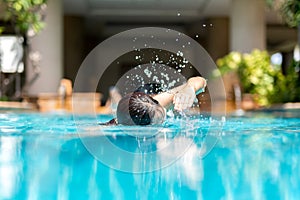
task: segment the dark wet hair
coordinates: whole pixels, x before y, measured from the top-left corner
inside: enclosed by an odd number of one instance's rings
[[[117,124],[117,119],[115,118],[111,119],[110,121],[102,123],[98,123],[99,125],[103,125],[108,126],[117,125],[118,123]]]
[[[117,118],[118,124],[129,125],[148,125],[154,122],[154,117],[158,114],[161,119],[163,119],[164,115],[164,111],[161,105],[159,105],[159,102],[154,99],[150,96],[144,93],[140,92],[135,92],[130,94],[129,94],[122,98],[119,103],[117,109]]]

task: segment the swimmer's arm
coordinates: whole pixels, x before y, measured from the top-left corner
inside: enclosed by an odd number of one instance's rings
[[[174,88],[169,91],[158,94],[153,97],[156,100],[160,103],[163,107],[168,108],[171,106],[174,100],[174,96],[181,91],[187,87],[192,87],[195,93],[196,94],[200,93],[206,86],[206,81],[204,78],[200,77],[193,77],[188,79],[187,83],[184,84]]]
[[[152,97],[159,102],[159,104],[167,109],[171,107],[173,101],[174,95],[174,94],[166,92],[165,92],[158,94]]]
[[[207,84],[206,79],[205,79],[202,77],[191,77],[193,78],[189,78],[187,84],[193,87],[194,90],[196,95],[197,95],[202,92],[203,92],[203,88],[204,90]]]

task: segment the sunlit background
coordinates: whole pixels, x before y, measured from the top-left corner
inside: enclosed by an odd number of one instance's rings
[[[300,89],[299,66],[300,54],[299,45],[300,23],[295,16],[299,15],[300,5],[299,0],[36,0],[0,0],[0,199],[256,199],[298,199],[300,195],[299,128]],[[122,55],[113,61],[99,80],[98,88],[90,93],[77,93],[72,90],[78,71],[86,57],[97,45],[116,34],[139,27],[160,27],[175,30],[188,36],[200,44],[211,57],[215,70],[206,76],[209,89],[198,95],[198,107],[191,109],[191,116],[168,117],[163,125],[145,129],[135,126],[121,129],[117,126],[99,128],[98,124],[112,119],[113,100],[120,98],[117,88],[111,86],[122,86],[121,77],[134,70],[141,56],[132,51]],[[163,63],[171,58],[177,61],[186,54],[205,70],[206,66],[198,51],[167,52],[145,48],[139,51],[145,54],[146,65],[153,66],[151,57]],[[115,53],[116,49],[123,47],[135,40],[134,36],[125,34],[117,45],[107,46],[106,52]],[[210,94],[219,92],[210,89],[213,81],[218,78],[223,80],[217,89],[225,89],[226,94],[212,102]],[[183,57],[186,69],[177,73],[185,78],[201,74]],[[107,139],[121,151],[125,150],[139,155],[130,160],[105,145]],[[99,155],[103,155],[111,165],[98,161],[81,139],[85,138]],[[213,116],[207,111],[212,108],[218,110],[217,101],[226,103],[226,114]],[[90,76],[98,66],[91,66],[90,71],[80,75],[87,81],[84,86],[93,81]],[[171,41],[176,42],[178,37],[161,37],[162,42]],[[176,69],[181,63],[169,63],[170,69]],[[96,111],[98,115],[85,115],[89,110]],[[173,161],[169,166],[161,165],[168,160]],[[145,137],[144,133],[151,133],[154,137]],[[157,171],[145,172],[154,166]],[[153,157],[146,156],[147,152],[153,152]],[[101,56],[96,56],[97,61],[101,63]]]
[[[66,78],[74,82],[78,70],[84,59],[92,49],[104,40],[113,35],[131,29],[141,27],[162,27],[177,30],[191,37],[201,44],[210,55],[214,61],[227,55],[231,52],[250,53],[255,49],[268,52],[271,57],[272,64],[278,65],[281,72],[286,73],[294,57],[299,60],[297,45],[297,28],[291,28],[285,22],[276,6],[276,1],[257,0],[253,1],[239,0],[189,0],[185,1],[173,0],[115,0],[111,1],[103,0],[52,0],[47,2],[47,6],[40,6],[42,21],[45,26],[40,32],[36,33],[30,28],[25,34],[21,34],[24,38],[23,46],[25,50],[24,57],[25,67],[23,72],[23,66],[14,69],[21,73],[21,81],[14,83],[9,74],[13,72],[12,67],[6,67],[5,63],[9,62],[17,51],[11,51],[12,55],[8,56],[11,50],[7,49],[1,54],[2,72],[1,79],[2,97],[7,96],[11,99],[21,100],[23,96],[32,97],[37,96],[42,93],[56,93],[62,78]],[[123,73],[133,67],[134,63],[130,60],[124,60],[121,64],[110,71],[110,77],[103,80],[97,91],[103,94],[102,99],[106,100],[109,87],[114,84]],[[4,44],[6,38],[20,33],[19,29],[14,28],[14,23],[5,21],[4,13],[0,22],[5,29],[2,33],[1,48],[11,48]],[[237,80],[225,78],[225,87],[227,91],[228,98],[232,100],[233,86]],[[5,11],[5,4],[0,7]],[[127,38],[123,40],[132,40],[132,38]],[[193,71],[188,75],[194,75]]]

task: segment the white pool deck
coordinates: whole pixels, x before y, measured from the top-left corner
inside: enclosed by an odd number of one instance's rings
[[[43,110],[39,110],[35,104],[34,103],[24,102],[20,102],[4,101],[0,101],[0,111],[39,111],[43,112]],[[269,107],[264,107],[256,109],[254,110],[262,110],[260,111],[266,110],[270,111],[275,110],[285,110],[300,109],[300,102],[291,103],[287,103],[279,104],[275,104]],[[106,114],[109,112],[107,111],[106,111],[104,107],[100,107],[99,105],[95,106],[99,108],[96,110],[100,113],[104,113]],[[51,111],[55,111],[55,109],[56,108],[52,107],[53,110]]]
[[[23,110],[30,111],[28,110],[32,111],[36,109],[34,105],[32,103],[24,102],[20,102],[4,101],[0,101],[0,110]]]
[[[291,103],[290,101],[290,103],[276,104],[273,105],[267,108],[265,108],[263,109],[270,110],[283,110],[296,109],[300,109],[300,102]]]

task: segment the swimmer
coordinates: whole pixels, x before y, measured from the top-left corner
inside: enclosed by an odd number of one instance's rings
[[[127,125],[139,125],[162,124],[166,117],[166,110],[173,106],[176,111],[182,111],[192,106],[197,94],[203,92],[206,86],[206,80],[201,77],[193,77],[188,79],[186,83],[172,89],[168,91],[153,95],[145,93],[142,89],[138,89],[138,90],[132,93],[128,94],[120,100],[117,107],[116,118],[109,121],[105,123],[101,123],[101,125],[114,125],[118,124]]]

